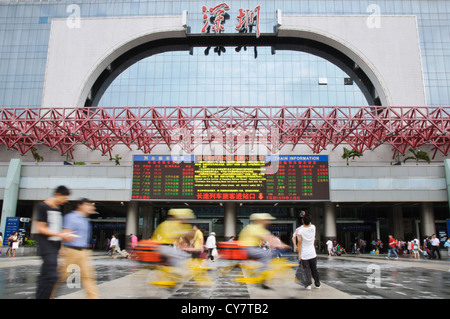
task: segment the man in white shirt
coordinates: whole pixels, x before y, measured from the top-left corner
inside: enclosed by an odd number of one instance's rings
[[[311,222],[311,216],[308,214],[306,214],[302,217],[303,227],[299,228],[298,235],[298,242],[297,247],[299,258],[299,267],[302,267],[305,274],[307,274],[306,279],[303,283],[306,289],[311,289],[312,282],[311,275],[314,280],[315,286],[316,288],[320,288],[320,284],[319,275],[317,268],[317,257],[314,245],[315,239],[316,228]]]
[[[437,255],[438,259],[441,259],[440,251],[439,250],[440,246],[440,242],[439,238],[436,237],[436,234],[434,234],[433,233],[431,242],[432,248],[432,253],[431,251],[432,258],[435,258],[435,254]]]

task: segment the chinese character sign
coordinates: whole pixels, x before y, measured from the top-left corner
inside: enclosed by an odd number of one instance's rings
[[[203,16],[202,16],[204,24],[201,33],[209,33],[210,30],[217,34],[225,32],[225,28],[226,12],[230,10],[230,5],[223,3],[208,9],[207,6],[203,6],[202,9]],[[235,28],[235,29],[241,33],[251,33],[255,27],[256,37],[260,37],[260,13],[261,7],[257,5],[254,10],[247,9],[245,10],[241,8],[237,17],[238,23]]]
[[[236,30],[243,33],[251,32],[252,31],[252,27],[256,27],[256,37],[258,38],[260,35],[259,22],[260,10],[260,6],[257,6],[252,12],[248,9],[244,11],[243,9],[239,9],[239,14],[237,18],[238,22],[238,25],[236,26]]]
[[[210,20],[214,21],[211,29],[216,33],[224,32],[225,28],[223,24],[224,24],[225,20],[225,14],[230,8],[225,2],[214,7],[212,7],[208,10],[206,6],[202,6],[203,18],[203,22],[205,23],[202,29],[202,33],[206,32],[209,25]]]

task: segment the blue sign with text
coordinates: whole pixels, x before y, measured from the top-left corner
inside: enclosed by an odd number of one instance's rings
[[[5,233],[3,239],[3,245],[8,245],[8,239],[14,232],[18,232],[19,228],[19,224],[20,218],[18,217],[8,217],[6,218]]]

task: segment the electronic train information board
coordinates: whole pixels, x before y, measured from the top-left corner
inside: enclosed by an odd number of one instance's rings
[[[132,200],[172,200],[195,201],[325,201],[329,199],[328,155],[310,155],[306,156],[296,155],[259,156],[249,155],[223,156],[207,156],[135,155],[133,165]]]

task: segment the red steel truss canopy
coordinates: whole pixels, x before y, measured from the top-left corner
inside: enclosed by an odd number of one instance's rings
[[[240,146],[251,147],[262,145],[274,154],[284,146],[306,145],[315,153],[319,153],[327,148],[333,149],[342,144],[361,152],[374,149],[383,144],[393,146],[394,155],[405,154],[409,149],[427,145],[432,146],[433,158],[438,152],[447,155],[450,147],[450,107],[388,107],[378,106],[356,107],[180,107],[111,107],[69,108],[0,108],[1,119],[0,128],[0,144],[6,145],[10,149],[17,149],[22,155],[39,145],[58,150],[62,154],[71,153],[75,146],[82,145],[94,150],[99,150],[103,155],[110,154],[116,145],[125,145],[131,150],[133,146],[145,153],[150,153],[155,146],[162,144],[167,145],[171,150],[175,147],[179,147],[187,154],[200,145],[213,144],[223,146],[229,153],[235,153]]]

